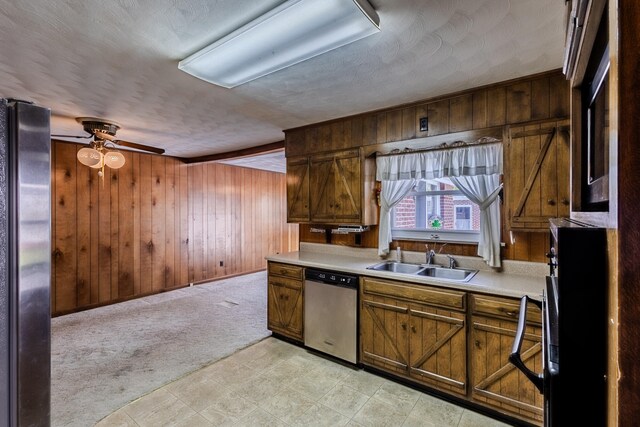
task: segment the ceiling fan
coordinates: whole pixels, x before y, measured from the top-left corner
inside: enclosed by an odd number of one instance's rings
[[[127,141],[116,138],[116,132],[122,127],[113,121],[92,117],[77,117],[75,120],[83,126],[84,131],[88,133],[88,136],[64,135],[50,135],[53,137],[78,138],[92,138],[91,147],[99,151],[109,142],[120,146],[132,148],[138,150],[146,151],[158,154],[162,154],[166,151],[163,149]]]
[[[105,165],[113,169],[118,169],[125,165],[126,160],[124,155],[115,149],[115,145],[118,145],[159,154],[163,154],[166,150],[149,146],[118,139],[115,135],[120,126],[114,122],[102,119],[90,117],[79,117],[75,120],[82,125],[85,132],[89,134],[88,136],[62,135],[50,135],[54,137],[81,138],[93,138],[88,147],[81,148],[77,153],[77,158],[80,163],[95,169],[99,169],[98,176],[103,177]]]

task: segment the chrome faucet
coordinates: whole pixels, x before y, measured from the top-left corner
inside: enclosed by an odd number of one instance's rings
[[[429,245],[425,243],[425,247],[427,251],[426,254],[426,264],[429,265],[433,264],[433,260],[436,254],[435,250],[436,244],[437,243],[434,243],[433,248],[430,249]],[[436,253],[440,254],[442,250],[447,244],[447,243],[443,243],[445,244],[442,244],[438,252]]]
[[[449,268],[452,269],[456,266],[456,261],[453,256],[452,256],[448,254],[446,255],[449,260]]]

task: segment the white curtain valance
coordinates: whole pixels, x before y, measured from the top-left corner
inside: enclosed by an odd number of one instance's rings
[[[376,157],[376,180],[381,181],[392,181],[414,179],[431,179],[448,177],[503,174],[503,149],[502,142],[476,145],[418,152],[412,152],[398,155],[380,156]]]

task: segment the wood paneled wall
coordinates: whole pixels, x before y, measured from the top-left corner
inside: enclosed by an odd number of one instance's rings
[[[363,146],[371,146],[451,133],[483,129],[496,126],[505,126],[555,118],[565,118],[569,116],[569,84],[560,69],[544,73],[405,105],[330,121],[286,131],[285,149],[287,157],[318,152]],[[508,232],[507,222],[503,220],[502,239],[507,245],[503,248],[503,259],[543,262],[549,239],[548,233]],[[315,242],[324,241],[323,235],[310,232],[311,225],[301,225],[300,234],[302,242]],[[459,255],[476,254],[476,245],[450,245],[446,248],[450,253]],[[377,247],[377,227],[362,236],[360,247]],[[398,245],[409,250],[423,250],[423,243],[395,241],[390,246]],[[353,245],[353,237],[336,237],[331,239],[334,244]],[[419,126],[420,117],[428,117],[428,131],[421,132]],[[379,147],[371,147],[366,151],[375,151]]]
[[[297,249],[297,226],[286,224],[286,201],[285,178],[283,174],[211,163],[187,165],[174,158],[141,153],[125,152],[126,165],[117,171],[106,167],[104,179],[98,178],[97,170],[78,164],[75,153],[83,145],[54,141],[52,152],[52,313],[56,315],[133,298],[216,278],[260,270],[266,267],[264,256],[270,253]]]

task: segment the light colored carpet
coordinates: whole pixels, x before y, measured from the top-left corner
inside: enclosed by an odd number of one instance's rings
[[[266,328],[266,271],[172,291],[52,319],[52,410],[51,425],[87,427],[135,399],[163,385],[261,340],[271,334]]]

